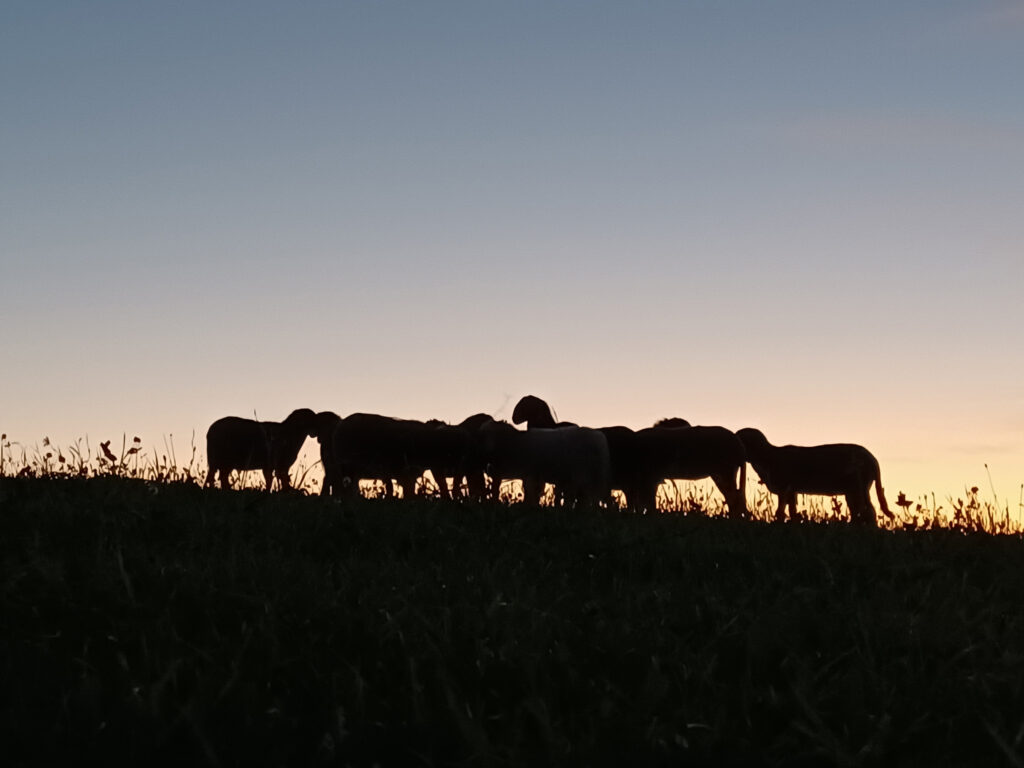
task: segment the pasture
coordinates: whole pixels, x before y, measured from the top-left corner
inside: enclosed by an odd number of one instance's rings
[[[581,765],[585,764],[744,765],[1020,765],[1024,695],[1024,560],[1020,536],[970,531],[980,524],[885,531],[826,521],[779,525],[687,514],[636,515],[623,512],[415,500],[335,500],[294,493],[204,490],[185,472],[156,481],[128,477],[123,455],[115,473],[97,477],[0,477],[0,540],[3,544],[0,614],[0,743],[7,765],[83,762],[170,765]]]

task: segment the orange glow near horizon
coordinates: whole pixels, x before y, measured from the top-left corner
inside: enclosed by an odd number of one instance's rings
[[[990,462],[982,456],[967,456],[924,450],[914,453],[914,444],[905,435],[889,434],[873,442],[864,442],[880,461],[883,486],[890,508],[895,509],[895,500],[900,493],[930,509],[942,506],[948,509],[951,501],[966,498],[969,488],[978,487],[980,498],[1008,511],[1013,517],[1024,520],[1024,489],[1019,470],[1024,464],[1024,456],[1003,452]],[[75,451],[95,458],[102,455],[99,443],[109,438],[112,452],[118,456],[132,448],[135,434],[109,435],[102,440],[82,437],[63,440],[45,435],[37,441],[24,441],[9,433],[4,451],[5,473],[27,461],[37,460],[49,452],[53,454],[51,461],[55,467],[58,451],[70,462]],[[167,434],[154,440],[144,433],[139,438],[139,464],[150,467],[156,463],[173,463],[180,469],[192,465],[194,476],[205,477],[205,430],[196,429],[195,444]],[[322,474],[319,465],[319,448],[315,440],[307,439],[292,470],[293,478],[304,477],[307,490],[317,491]],[[699,481],[696,486],[681,480],[681,488],[699,488],[702,495],[722,501],[710,481]],[[748,467],[748,498],[753,499],[759,492],[756,473]],[[251,473],[247,483],[259,485],[263,482],[259,473]],[[640,428],[651,424],[634,424],[628,426]],[[673,493],[672,489],[663,488],[662,494]],[[829,442],[841,442],[833,437]]]

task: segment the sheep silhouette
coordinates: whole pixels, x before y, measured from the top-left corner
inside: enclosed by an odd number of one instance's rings
[[[890,519],[894,517],[887,504],[881,482],[880,467],[876,458],[865,447],[854,444],[829,444],[814,446],[773,446],[759,429],[745,428],[738,431],[737,435],[745,447],[749,461],[770,492],[779,496],[776,519],[783,521],[787,507],[791,515],[796,514],[796,494],[831,495],[845,495],[852,522],[877,527],[877,515],[870,499],[869,490],[874,481],[881,511]]]
[[[634,430],[623,426],[599,427],[600,432],[605,436],[609,451],[609,487],[619,491],[625,496],[627,506],[636,502],[638,494],[633,471],[632,454],[634,450]],[[556,422],[552,409],[543,399],[533,395],[526,395],[518,401],[513,411],[512,420],[515,424],[526,423],[528,430],[539,429],[549,429],[561,426],[576,426],[571,422]]]
[[[292,412],[282,422],[262,421],[230,416],[218,419],[207,430],[207,450],[208,470],[204,486],[214,485],[216,475],[222,488],[228,488],[231,471],[262,470],[267,490],[271,490],[274,476],[279,480],[282,489],[291,488],[289,470],[307,436],[314,437],[316,413],[303,407]]]
[[[608,498],[609,457],[607,440],[599,430],[573,426],[539,429],[519,430],[507,422],[492,421],[481,426],[478,433],[488,472],[496,484],[505,479],[520,479],[523,485],[524,500],[531,504],[539,503],[546,482],[556,487],[556,497],[563,496],[567,503],[594,504]]]
[[[745,455],[742,446],[734,434],[722,427],[692,427],[685,419],[674,417],[660,420],[653,427],[637,431],[621,426],[600,428],[608,443],[610,462],[610,487],[624,493],[628,506],[639,511],[656,509],[656,491],[661,482],[668,479],[699,479],[710,477],[724,496],[731,516],[747,516],[745,497]],[[513,420],[517,423],[527,422],[528,429],[553,427],[557,424],[548,404],[539,397],[528,395],[520,399],[513,412]]]
[[[746,474],[746,455],[743,445],[734,433],[725,428],[716,426],[696,426],[672,427],[658,425],[637,431],[633,438],[633,448],[625,470],[632,478],[639,495],[636,506],[641,509],[656,510],[656,488],[665,480],[696,480],[710,478],[725,498],[730,518],[749,517],[745,496]]]

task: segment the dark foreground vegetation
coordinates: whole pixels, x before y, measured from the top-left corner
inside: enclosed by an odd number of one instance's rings
[[[888,531],[818,523],[777,525],[669,514],[638,516],[618,512],[370,500],[340,503],[302,495],[201,489],[191,483],[160,484],[122,478],[42,479],[0,477],[0,748],[5,764],[318,765],[1014,765],[1024,764],[1024,547],[1019,537],[942,530]]]

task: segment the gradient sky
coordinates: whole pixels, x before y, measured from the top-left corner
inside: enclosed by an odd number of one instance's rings
[[[172,434],[178,451],[222,414],[279,419],[296,407],[453,420],[481,410],[507,417],[521,394],[540,394],[565,418],[591,425],[645,426],[667,414],[729,427],[758,426],[776,443],[862,442],[880,458],[887,492],[955,494],[976,483],[988,493],[987,462],[997,491],[1015,508],[1024,471],[1024,97],[1024,2],[550,2],[46,2],[7,0],[0,10],[0,430],[24,444],[139,435],[153,447]]]

